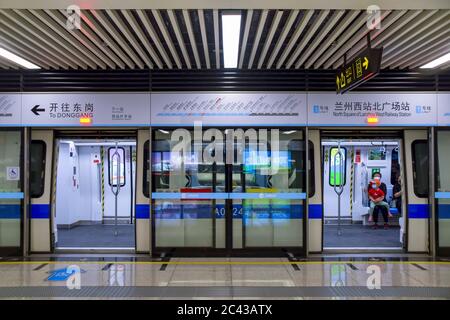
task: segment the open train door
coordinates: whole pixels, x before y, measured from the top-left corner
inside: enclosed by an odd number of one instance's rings
[[[54,136],[53,130],[35,130],[33,129],[31,133],[30,158],[30,204],[30,252],[35,253],[47,253],[52,251],[51,234],[51,219],[52,183],[53,146]]]
[[[429,155],[428,134],[427,130],[405,130],[404,133],[406,186],[406,215],[407,221],[406,225],[407,231],[407,252],[429,252],[429,221],[430,215],[428,195],[429,191]]]
[[[321,149],[320,130],[309,130],[309,157],[308,166],[309,176],[308,195],[309,199],[308,206],[308,252],[311,253],[322,252],[322,227],[323,223],[322,219],[323,215],[322,194],[322,172]]]

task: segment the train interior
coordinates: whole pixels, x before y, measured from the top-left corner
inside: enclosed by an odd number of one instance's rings
[[[60,139],[57,141],[56,164],[54,180],[56,184],[54,199],[55,206],[53,212],[52,226],[55,246],[56,249],[117,248],[135,249],[135,198],[136,140]]]
[[[324,213],[323,228],[323,249],[363,248],[378,249],[401,249],[404,245],[405,223],[402,212],[401,198],[394,197],[394,187],[398,182],[401,187],[401,163],[400,140],[368,140],[332,139],[322,140]],[[368,192],[368,188],[373,176],[378,171],[381,175],[381,182],[386,185],[387,193],[385,197],[391,216],[387,216],[387,225],[386,225],[382,210],[387,210],[376,206],[373,214],[370,218],[369,210],[370,202]]]

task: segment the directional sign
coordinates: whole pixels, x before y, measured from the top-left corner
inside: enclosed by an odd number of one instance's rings
[[[352,89],[358,86],[362,83],[377,75],[380,70],[382,52],[382,48],[375,48],[377,49],[368,48],[354,57],[351,62],[345,65],[337,71],[335,79],[336,83],[336,93],[343,93]]]
[[[69,279],[69,277],[76,273],[76,271],[70,272],[69,273],[68,268],[63,268],[61,269],[53,270],[46,273],[51,274],[47,277],[47,281],[65,281]],[[80,269],[80,273],[84,273],[87,271]]]
[[[41,114],[38,112],[45,112],[45,109],[43,108],[38,108],[40,107],[39,105],[35,105],[31,110],[35,115],[39,116]]]

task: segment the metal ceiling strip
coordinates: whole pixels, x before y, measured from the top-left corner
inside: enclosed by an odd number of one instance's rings
[[[313,15],[314,14],[314,10],[308,10],[303,16],[301,21],[298,25],[296,29],[290,39],[287,45],[279,59],[276,65],[277,69],[281,68],[282,65],[296,43],[300,35],[301,35],[309,21]]]
[[[265,38],[265,43],[261,53],[259,59],[257,67],[260,70],[267,54],[268,50],[272,43],[272,40],[279,25],[279,23],[283,14],[283,11],[279,10],[276,11],[276,12],[270,28],[266,40]]]
[[[301,56],[297,63],[295,64],[295,68],[297,69],[304,64],[304,63],[323,40],[327,36],[328,36],[332,28],[334,28],[336,24],[341,18],[345,14],[345,10],[338,10],[333,12],[331,18],[326,23],[326,25],[313,40],[313,42],[309,44],[305,51]]]
[[[153,64],[149,57],[148,56],[144,51],[138,42],[133,34],[126,25],[125,23],[119,15],[119,12],[114,10],[109,10],[110,9],[106,10],[107,15],[108,14],[115,24],[123,34],[128,41],[133,47],[140,57],[148,67],[152,69],[153,68]]]
[[[251,69],[253,64],[256,53],[258,48],[260,44],[260,40],[265,23],[267,18],[268,12],[268,10],[263,10],[260,17],[258,25],[256,34],[253,42],[252,49],[249,59],[249,60],[247,68]]]
[[[163,36],[165,42],[169,49],[176,64],[179,69],[182,69],[182,64],[177,52],[170,37],[166,26],[162,19],[161,15],[160,10],[152,9],[152,13],[157,23],[158,27],[160,31]]]

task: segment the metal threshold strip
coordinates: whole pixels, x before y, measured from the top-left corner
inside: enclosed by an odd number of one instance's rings
[[[121,253],[135,253],[135,248],[133,247],[59,247],[54,249],[56,254],[67,253]]]

